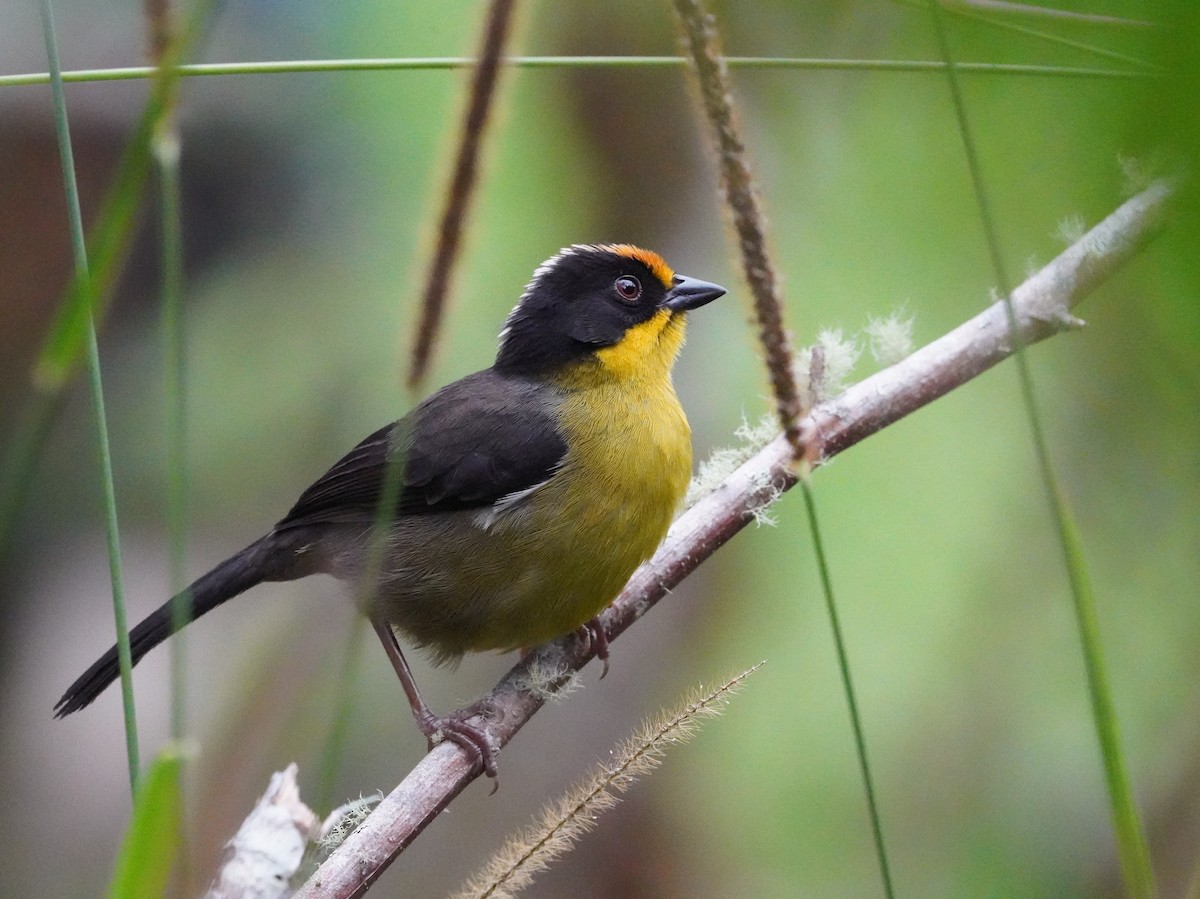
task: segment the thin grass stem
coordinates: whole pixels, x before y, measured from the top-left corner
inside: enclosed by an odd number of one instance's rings
[[[585,834],[597,826],[599,816],[615,807],[620,795],[629,791],[639,780],[654,772],[663,762],[669,748],[689,741],[706,719],[720,715],[748,677],[765,663],[761,662],[715,687],[692,691],[671,708],[643,721],[635,732],[615,747],[610,761],[597,766],[585,779],[542,810],[534,824],[511,835],[480,871],[471,877],[449,899],[488,899],[492,897],[512,897],[530,887],[536,874],[546,871],[554,861],[572,849]]]
[[[469,68],[478,63],[474,57],[411,57],[239,62],[180,65],[177,71],[180,76],[193,77],[341,72],[372,72],[410,70],[447,70]],[[811,58],[805,57],[725,57],[730,68],[784,69],[873,72],[942,73],[946,67],[943,61]],[[965,74],[1114,79],[1145,79],[1159,76],[1141,67],[1137,70],[980,62],[961,62],[956,67]],[[505,65],[523,69],[680,67],[687,63],[680,56],[518,56],[506,58]],[[65,82],[98,82],[151,79],[156,69],[150,65],[66,71],[62,74]],[[50,79],[48,73],[0,74],[0,87],[45,84]]]
[[[188,440],[187,407],[186,336],[184,309],[184,272],[181,194],[180,145],[172,114],[168,111],[159,132],[155,135],[153,150],[158,172],[162,253],[162,313],[166,451],[166,501],[169,548],[169,583],[173,599],[172,616],[175,636],[172,642],[171,684],[171,732],[174,739],[181,740],[186,732],[186,643],[184,627],[190,620],[190,604],[184,590],[188,583],[186,574],[187,498],[189,487],[187,452]]]
[[[703,109],[711,125],[719,161],[724,198],[732,217],[746,280],[753,295],[755,312],[781,426],[793,453],[793,459],[807,470],[810,450],[800,422],[805,406],[795,378],[795,358],[784,322],[779,280],[767,249],[765,218],[740,132],[726,65],[720,52],[719,37],[715,21],[701,0],[675,0],[676,12],[682,24],[684,42],[695,65]],[[891,899],[894,894],[861,722],[833,596],[832,582],[819,536],[815,504],[806,480],[804,489],[812,533],[850,711],[885,895]]]
[[[132,666],[125,606],[116,500],[95,322],[89,310],[86,320],[86,365],[95,418],[105,516],[105,525],[123,704],[127,755],[131,793],[136,793],[139,777],[139,752],[131,673]],[[85,300],[90,300],[91,290],[87,253],[69,127],[51,0],[43,0],[41,7],[44,38],[50,70],[56,132],[59,146],[77,280]]]
[[[732,221],[744,277],[751,293],[759,343],[762,349],[780,423],[799,460],[806,454],[800,426],[804,403],[796,381],[791,336],[785,326],[780,280],[766,243],[766,221],[763,202],[753,175],[732,94],[729,71],[721,52],[720,37],[714,18],[700,0],[675,0],[674,5],[680,23],[683,42],[694,68],[702,109],[709,123],[720,174],[720,190]]]
[[[1139,58],[1106,48],[1031,27],[1010,22],[961,6],[946,6],[945,11],[959,18],[977,22],[996,30],[1005,31],[1064,47],[1085,52],[1100,58],[1135,66],[1147,72],[1161,72],[1158,67]],[[903,5],[924,10],[928,0],[893,0]]]
[[[173,103],[164,109],[151,148],[157,172],[161,252],[161,295],[163,352],[165,456],[165,495],[168,541],[168,580],[172,601],[171,615],[174,634],[170,649],[170,732],[174,741],[183,742],[188,728],[187,660],[189,640],[186,626],[192,619],[190,596],[187,592],[187,531],[189,479],[186,351],[184,245],[179,137]],[[147,4],[152,58],[160,60],[160,79],[172,77],[162,60],[164,51],[171,41],[169,0],[148,0]],[[181,882],[187,882],[192,861],[185,842],[187,836],[181,821],[177,848]],[[182,760],[175,772],[180,779],[180,797],[184,796],[182,779],[186,760]]]
[[[814,552],[837,655],[839,670],[846,696],[860,770],[863,781],[877,857],[885,895],[890,899],[895,896],[872,773],[867,754],[867,745],[852,678],[850,663],[834,595],[831,575],[819,526],[814,493],[807,472],[799,481],[812,537]]]
[[[1095,608],[1095,601],[1077,527],[1055,472],[1037,405],[1033,379],[1020,336],[1006,270],[983,176],[939,3],[929,0],[937,42],[945,61],[948,84],[991,261],[1004,303],[1023,402],[1048,503],[1059,535],[1072,594],[1082,648],[1093,716],[1101,751],[1122,870],[1127,890],[1136,899],[1149,899],[1158,895],[1143,828],[1133,799],[1120,739],[1117,719],[1106,672]]]
[[[1147,29],[1157,27],[1153,22],[1100,14],[1083,13],[1074,11],[1038,5],[1000,0],[956,0],[955,4],[947,0],[942,0],[944,6],[951,10],[955,5],[972,9],[989,11],[995,13],[1019,15],[1036,18],[1057,20],[1072,24],[1103,25],[1124,28]]]
[[[158,181],[164,386],[164,419],[166,438],[166,499],[170,590],[172,595],[172,625],[175,635],[171,649],[171,735],[178,742],[186,733],[186,670],[187,644],[185,627],[190,621],[190,603],[186,592],[186,532],[188,483],[184,300],[184,262],[180,158],[181,150],[175,112],[176,93],[170,90],[175,60],[167,53],[174,40],[171,0],[144,0],[148,55],[156,66],[156,87],[167,100],[162,108],[150,144]]]

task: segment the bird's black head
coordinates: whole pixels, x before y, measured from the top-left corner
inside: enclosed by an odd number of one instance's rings
[[[723,287],[676,275],[658,254],[629,245],[574,245],[546,261],[537,270],[518,303],[509,316],[502,334],[495,369],[508,374],[537,374],[557,371],[582,362],[597,364],[618,373],[633,372],[645,364],[661,363],[669,368],[683,340],[685,313],[725,294]]]

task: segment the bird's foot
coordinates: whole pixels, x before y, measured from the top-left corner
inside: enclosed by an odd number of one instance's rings
[[[600,679],[604,678],[609,670],[609,641],[606,633],[598,617],[590,620],[577,629],[576,634],[582,643],[585,652],[591,652],[601,661],[603,666]]]
[[[496,757],[500,751],[484,728],[469,721],[473,718],[480,717],[485,718],[492,717],[497,711],[493,703],[482,700],[444,716],[438,716],[429,711],[419,719],[418,725],[427,739],[430,750],[444,740],[449,740],[462,747],[471,759],[473,764],[479,766],[486,775],[493,780],[493,794],[498,788]]]

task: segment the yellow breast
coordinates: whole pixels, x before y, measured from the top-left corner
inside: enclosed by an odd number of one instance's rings
[[[619,510],[598,501],[597,495],[571,497],[585,516],[618,517],[640,534],[642,518],[667,520],[652,540],[656,547],[687,487],[692,462],[690,429],[673,387],[671,369],[684,340],[686,316],[665,310],[630,330],[619,344],[596,351],[593,358],[557,379],[568,395],[560,410],[560,423],[570,449],[566,460],[594,490],[608,489],[625,501]]]
[[[692,464],[690,429],[671,382],[670,368],[684,338],[684,316],[665,311],[632,330],[619,345],[601,350],[590,360],[556,379],[566,395],[559,411],[559,423],[569,449],[560,472],[531,498],[522,530],[537,537],[524,546],[523,566],[530,575],[521,591],[511,593],[512,628],[508,632],[525,646],[569,632],[599,613],[618,593],[637,566],[651,556],[664,537],[688,485]]]
[[[684,338],[685,316],[664,311],[628,332],[621,344],[598,351],[592,363],[580,366],[558,380],[568,393],[560,410],[560,423],[569,448],[555,498],[543,508],[554,508],[558,521],[549,525],[572,547],[558,587],[564,588],[555,601],[562,614],[550,616],[560,623],[574,619],[573,628],[599,613],[616,595],[637,566],[651,556],[664,537],[687,487],[692,467],[691,431],[671,381],[671,367]]]

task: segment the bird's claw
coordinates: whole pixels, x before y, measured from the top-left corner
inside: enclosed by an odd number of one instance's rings
[[[600,679],[604,678],[609,670],[609,640],[599,618],[593,618],[581,626],[576,632],[583,645],[585,652],[591,652],[601,661],[603,666]]]
[[[436,716],[431,713],[421,719],[420,728],[427,738],[430,751],[443,740],[449,740],[460,746],[471,759],[473,766],[478,766],[486,776],[493,780],[492,794],[498,787],[496,755],[500,752],[485,729],[469,722],[472,717],[489,717],[489,712],[495,712],[495,706],[485,699],[445,716]]]

